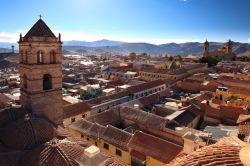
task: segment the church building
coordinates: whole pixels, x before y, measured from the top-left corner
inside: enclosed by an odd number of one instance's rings
[[[62,47],[61,36],[56,37],[53,33],[41,18],[33,25],[33,26],[23,38],[20,33],[19,46],[20,53],[19,57],[19,61],[21,84],[21,98],[20,96],[21,105],[32,114],[45,117],[52,122],[56,124],[61,124],[63,119],[62,96]]]
[[[214,51],[209,51],[209,42],[206,40],[204,44],[204,49],[203,54],[204,58],[206,56],[210,56],[214,58],[219,61],[224,60],[235,60],[236,56],[234,52],[233,54],[233,43],[230,39],[228,42],[226,45],[226,46],[221,47]]]

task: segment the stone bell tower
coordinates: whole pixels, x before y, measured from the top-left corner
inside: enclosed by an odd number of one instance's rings
[[[33,25],[33,26],[23,38],[20,34],[19,45],[19,66],[21,82],[21,95],[20,99],[22,106],[33,114],[38,115],[43,115],[56,124],[61,124],[62,122],[63,109],[62,108],[62,47],[61,36],[56,37],[53,33],[41,18]]]
[[[204,44],[204,48],[203,55],[205,56],[209,55],[209,42],[206,40]]]

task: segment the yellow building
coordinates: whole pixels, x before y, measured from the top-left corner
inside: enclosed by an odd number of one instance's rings
[[[237,89],[233,87],[229,88],[227,87],[218,87],[218,89],[216,91],[216,95],[217,99],[221,100],[222,101],[226,104],[232,105],[233,106],[248,105],[249,108],[250,106],[250,91],[245,89],[241,89],[239,88]]]
[[[90,116],[90,113],[91,109],[89,105],[85,102],[81,102],[72,104],[67,104],[69,103],[64,102],[63,109],[63,125],[66,127],[72,123],[83,118],[86,118]]]
[[[133,135],[129,133],[112,126],[108,125],[107,127],[94,123],[91,122],[84,119],[81,119],[71,124],[68,129],[74,136],[83,138],[85,140],[91,144],[92,144],[98,147],[103,151],[107,152],[112,155],[115,156],[123,161],[127,164],[131,164],[131,157],[127,145],[132,136]]]

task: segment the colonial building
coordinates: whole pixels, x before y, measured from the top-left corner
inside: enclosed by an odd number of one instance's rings
[[[233,60],[237,57],[236,56],[233,52],[233,43],[230,39],[228,42],[226,46],[221,47],[214,51],[210,51],[209,48],[209,42],[206,40],[204,44],[204,47],[203,56],[210,56],[220,61],[221,60]]]
[[[23,107],[29,111],[34,114],[46,116],[49,120],[56,124],[62,123],[62,81],[62,55],[61,48],[62,43],[60,37],[56,37],[42,19],[39,19],[35,24],[28,32],[23,38],[20,34],[19,47],[20,53],[19,60],[20,66],[21,88],[21,96],[20,100]]]

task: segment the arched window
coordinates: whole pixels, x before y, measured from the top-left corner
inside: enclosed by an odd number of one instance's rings
[[[23,88],[27,89],[28,88],[27,85],[27,76],[25,75],[23,75]]]
[[[43,52],[42,51],[38,51],[37,54],[37,64],[42,64],[43,62]]]
[[[52,78],[50,74],[45,74],[43,77],[43,90],[48,90],[52,89]]]
[[[55,64],[56,62],[56,54],[53,50],[50,54],[50,62],[51,64]]]

